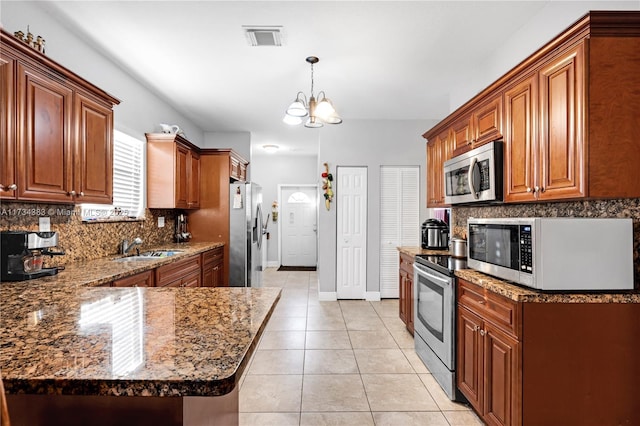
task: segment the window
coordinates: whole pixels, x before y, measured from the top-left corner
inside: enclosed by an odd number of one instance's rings
[[[113,205],[95,204],[82,204],[82,217],[83,221],[106,220],[121,220],[142,219],[144,215],[143,191],[144,173],[143,163],[144,159],[144,142],[136,139],[116,130],[114,134],[113,171]]]

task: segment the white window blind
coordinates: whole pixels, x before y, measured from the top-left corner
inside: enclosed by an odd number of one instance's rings
[[[118,131],[114,131],[113,172],[113,205],[93,204],[82,204],[82,214],[83,220],[93,220],[126,218],[137,219],[144,217],[144,205],[143,201],[144,187],[144,142]]]
[[[420,237],[419,214],[419,170],[418,166],[406,167],[382,166],[380,172],[380,294],[381,298],[393,298],[398,297],[398,283],[399,257],[398,246],[418,246]]]

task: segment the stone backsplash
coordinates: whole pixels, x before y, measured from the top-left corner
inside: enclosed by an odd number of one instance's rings
[[[597,200],[568,202],[519,204],[515,205],[509,204],[490,206],[475,206],[453,207],[451,213],[452,236],[466,238],[467,228],[467,219],[471,217],[480,218],[525,217],[582,217],[605,218],[631,218],[633,222],[634,244],[634,254],[635,282],[636,288],[640,288],[640,199]]]
[[[59,243],[57,248],[64,251],[65,256],[45,257],[45,266],[57,266],[78,261],[95,259],[118,254],[120,244],[123,239],[132,240],[139,236],[143,241],[141,250],[172,242],[177,211],[173,210],[145,210],[145,220],[114,222],[81,222],[81,206],[65,205],[3,202],[0,206],[0,230],[28,230],[37,231],[39,226],[39,216],[50,216],[51,230],[59,233]],[[161,228],[157,227],[158,217],[165,217],[165,226]]]

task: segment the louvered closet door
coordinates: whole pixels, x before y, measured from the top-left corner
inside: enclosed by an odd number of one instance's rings
[[[409,167],[382,166],[380,178],[380,235],[381,239],[380,250],[380,298],[397,298],[399,294],[399,280],[398,276],[399,266],[399,257],[398,246],[419,246],[419,166]]]

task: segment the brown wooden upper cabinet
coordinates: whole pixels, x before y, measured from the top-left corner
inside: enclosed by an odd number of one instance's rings
[[[180,135],[161,133],[147,133],[146,137],[147,141],[147,204],[149,208],[170,208],[191,209],[200,208],[200,156],[196,147]]]
[[[502,138],[502,93],[500,93],[474,108],[471,114],[464,115],[452,124],[453,138],[453,156],[456,156],[487,143]]]
[[[444,171],[443,166],[445,161],[451,159],[453,149],[452,148],[454,136],[452,131],[445,131],[427,143],[427,207],[432,208],[441,208],[446,206],[444,199],[445,194],[444,185]]]
[[[101,203],[110,204],[112,200],[112,185],[113,105],[119,101],[2,30],[0,46],[0,87],[2,91],[2,104],[0,111],[0,148],[2,155],[0,178],[0,199],[64,203]]]
[[[586,197],[585,166],[585,123],[582,111],[585,97],[584,52],[585,46],[583,42],[562,52],[548,61],[536,72],[505,92],[505,115],[508,129],[505,150],[505,201],[514,202],[578,198]]]
[[[423,135],[430,143],[449,130],[453,136],[453,156],[458,155],[472,148],[504,136],[504,201],[512,203],[577,199],[640,198],[640,153],[637,120],[640,109],[640,91],[630,89],[640,87],[640,11],[595,11],[588,14]],[[427,167],[437,166],[437,170],[428,170],[427,198],[429,207],[435,207],[432,186],[438,184],[436,174],[441,174],[440,165],[427,159]]]

